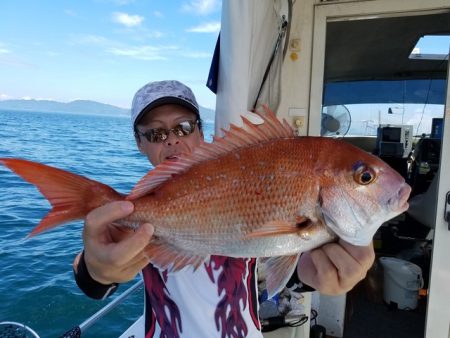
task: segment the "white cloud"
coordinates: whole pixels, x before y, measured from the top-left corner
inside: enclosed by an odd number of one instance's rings
[[[61,53],[53,51],[49,51],[45,52],[46,55],[50,57],[56,57],[61,55]]]
[[[198,59],[201,58],[210,58],[212,57],[212,53],[206,52],[188,52],[183,54],[185,57]]]
[[[182,10],[186,11],[187,12],[194,13],[202,15],[207,15],[220,9],[221,5],[221,1],[219,0],[192,0],[187,3],[186,3],[182,6]]]
[[[7,100],[11,98],[6,94],[0,93],[0,101],[3,100]]]
[[[110,41],[106,38],[102,36],[96,35],[85,35],[81,36],[72,37],[71,42],[75,44],[81,44],[98,45],[102,46],[111,44],[110,43]]]
[[[178,47],[170,45],[164,46],[141,45],[138,41],[136,45],[126,45],[120,42],[108,39],[104,37],[96,35],[85,35],[83,36],[77,36],[72,38],[71,43],[76,44],[93,46],[99,48],[107,54],[141,60],[163,60],[167,59],[168,53],[175,50],[179,49]],[[134,39],[137,41],[147,40],[153,38],[157,39],[162,38],[165,34],[158,31],[148,31],[144,30],[144,33],[140,33],[139,38]]]
[[[5,47],[5,43],[4,45],[1,41],[0,44],[0,54],[10,54],[11,52],[10,50]]]
[[[0,64],[4,64],[16,67],[23,68],[36,68],[36,65],[28,62],[20,57],[16,56],[13,52],[4,48],[3,49],[0,45]]]
[[[163,37],[167,34],[165,34],[159,31],[150,31],[147,36],[147,37],[151,38],[155,38],[158,39]]]
[[[220,30],[220,26],[221,28],[220,22],[208,22],[210,23],[205,23],[198,26],[187,29],[186,31],[190,32],[199,33],[218,33]]]
[[[179,49],[175,46],[150,46],[146,45],[148,46],[143,46],[123,48],[109,48],[108,52],[115,55],[129,57],[135,59],[149,61],[159,60],[163,60],[167,59],[167,53]]]
[[[55,101],[56,103],[56,100],[52,98],[37,97],[25,96],[20,99],[24,100],[28,100],[43,101]]]
[[[131,27],[138,26],[144,21],[144,17],[143,17],[139,15],[131,15],[126,13],[120,12],[116,12],[112,14],[112,18],[114,22],[121,24],[127,27]]]
[[[154,11],[154,13],[153,13],[155,17],[162,18],[165,16],[161,13],[163,12],[158,11]]]
[[[130,4],[134,2],[134,0],[114,0],[114,3],[120,6],[122,6]]]

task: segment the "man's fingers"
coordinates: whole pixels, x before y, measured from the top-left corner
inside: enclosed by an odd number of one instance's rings
[[[317,284],[317,270],[312,260],[310,252],[304,252],[300,257],[297,268],[297,272],[299,277],[301,281],[313,287]]]
[[[89,234],[94,236],[100,232],[104,232],[103,226],[111,223],[121,218],[128,216],[134,209],[134,204],[128,201],[115,201],[107,204],[101,207],[95,209],[88,214],[85,222],[87,230]]]
[[[341,294],[348,291],[364,278],[368,270],[373,263],[375,256],[372,244],[365,246],[354,246],[341,240],[337,243],[329,243],[302,255],[298,267],[298,273],[301,280],[307,284],[315,288],[324,294],[335,295]]]
[[[373,241],[367,246],[355,246],[348,243],[340,239],[339,243],[355,260],[367,270],[372,266],[375,259],[375,253],[373,247]]]
[[[372,244],[366,247],[358,246],[354,246],[343,241],[339,243],[334,243],[322,246],[324,251],[336,268],[337,272],[338,283],[343,290],[347,291],[363,279],[365,278],[368,269],[369,269],[373,262],[374,257]]]
[[[337,269],[342,280],[350,282],[358,282],[366,276],[366,273],[373,263],[374,255],[372,244],[366,247],[360,246],[354,246],[341,240],[339,244],[335,243],[326,245],[323,248],[326,253]]]
[[[321,288],[323,283],[326,283],[330,281],[337,281],[337,273],[336,268],[325,250],[325,246],[321,247],[321,248],[311,251],[311,259],[317,271],[317,281],[319,284],[319,289]]]
[[[133,258],[140,254],[149,242],[152,237],[154,230],[153,226],[148,223],[143,223],[133,234],[119,242],[114,244],[115,246],[111,255],[111,261],[113,261],[116,266],[128,265],[129,262],[133,260]]]
[[[331,243],[323,246],[322,248],[332,263],[337,269],[340,274],[347,275],[355,269],[355,265],[359,265],[359,263],[341,246],[335,243]]]
[[[141,256],[141,258],[137,260],[132,264],[128,266],[123,270],[121,274],[122,280],[118,280],[119,283],[126,282],[132,279],[144,268],[149,264],[149,259],[145,256]]]

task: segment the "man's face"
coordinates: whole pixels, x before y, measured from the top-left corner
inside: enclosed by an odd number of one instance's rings
[[[149,142],[145,136],[140,135],[136,140],[140,152],[146,155],[151,163],[155,166],[166,160],[176,161],[181,153],[188,153],[192,151],[203,142],[203,134],[199,129],[196,123],[195,129],[191,134],[183,136],[176,136],[172,131],[163,142],[155,143]],[[183,106],[171,104],[167,104],[154,108],[143,117],[136,126],[139,132],[144,133],[151,129],[158,128],[169,129],[173,128],[182,122],[189,121],[196,121],[196,115],[191,111]]]

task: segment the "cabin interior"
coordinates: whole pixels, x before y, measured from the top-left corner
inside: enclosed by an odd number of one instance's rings
[[[338,136],[378,156],[399,172],[412,187],[409,211],[382,225],[373,239],[377,258],[366,279],[347,295],[345,315],[344,337],[423,337],[424,333],[431,258],[433,247],[433,232],[436,203],[436,176],[439,166],[444,112],[448,74],[447,74],[449,54],[425,54],[413,51],[420,38],[430,35],[450,35],[450,11],[362,18],[350,20],[327,21],[321,135],[334,137]],[[419,266],[421,271],[420,290],[414,292],[418,298],[416,306],[406,307],[383,294],[384,280],[388,267],[381,266],[379,257],[395,257]],[[430,128],[419,133],[417,125],[411,126],[405,115],[405,105],[415,104],[419,117],[431,105],[435,105],[438,113],[432,119]],[[378,117],[371,120],[360,116],[357,108],[369,105],[382,104],[388,111],[378,112]],[[360,125],[359,131],[349,126],[358,121]],[[333,336],[333,331],[326,334]]]
[[[326,19],[324,61],[322,66],[322,54],[313,52],[311,81],[319,83],[315,77],[323,71],[322,106],[310,106],[309,134],[320,128],[320,135],[341,138],[381,158],[401,174],[412,188],[409,210],[382,225],[374,237],[376,260],[367,277],[345,296],[342,306],[338,301],[326,299],[327,319],[322,319],[319,307],[317,319],[311,312],[310,321],[311,326],[310,337],[342,337],[350,338],[397,337],[419,338],[425,336],[430,275],[437,201],[437,180],[440,163],[444,115],[447,97],[450,26],[450,10],[396,11],[370,15],[358,14],[345,16],[345,9],[337,4],[337,15],[330,14]],[[415,49],[420,39],[429,36],[447,36],[446,49],[443,53],[429,53]],[[320,126],[312,119],[321,107]],[[320,88],[311,84],[311,96],[317,95]],[[264,337],[276,337],[280,333],[266,333]],[[333,316],[343,308],[343,317]],[[295,80],[295,76],[288,74],[288,78]],[[285,331],[283,337],[292,336]],[[313,31],[314,40],[318,38]],[[313,298],[311,308],[315,307]]]

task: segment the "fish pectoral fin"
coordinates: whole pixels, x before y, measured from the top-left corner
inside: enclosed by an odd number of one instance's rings
[[[195,271],[207,258],[207,256],[201,256],[189,251],[178,248],[164,241],[155,239],[151,241],[146,247],[145,251],[149,258],[151,263],[163,270],[167,270],[170,272],[176,272],[189,265],[193,267]]]
[[[295,271],[300,254],[295,254],[297,255],[271,257],[260,261],[260,263],[264,264],[265,277],[266,281],[266,288],[268,293],[268,297],[271,298],[285,287],[291,277]]]
[[[281,220],[277,221],[271,221],[265,224],[259,228],[245,235],[244,234],[244,239],[272,236],[280,235],[293,234],[298,233],[299,229],[296,224],[289,223],[285,221]]]

